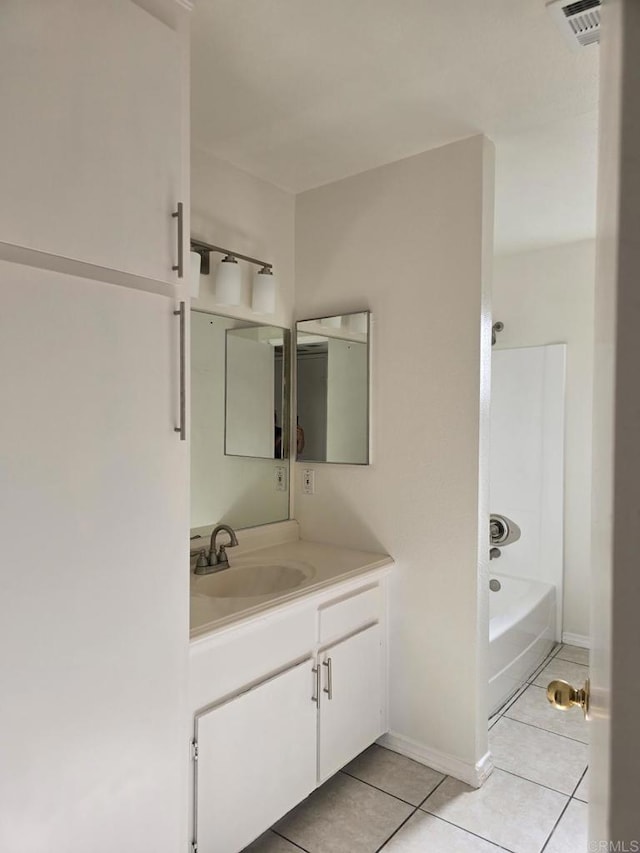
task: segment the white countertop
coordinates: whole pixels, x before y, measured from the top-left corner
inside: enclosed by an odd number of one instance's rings
[[[230,568],[219,573],[200,576],[191,573],[191,594],[190,637],[195,638],[246,617],[312,593],[321,589],[375,569],[392,565],[394,560],[386,554],[363,551],[300,540],[296,540],[258,549],[242,554],[234,560],[233,550],[228,553]],[[265,594],[242,597],[219,597],[212,595],[211,589],[217,582],[210,579],[218,577],[225,582],[230,581],[234,566],[239,569],[248,565],[279,566],[300,566],[306,573],[294,588]]]

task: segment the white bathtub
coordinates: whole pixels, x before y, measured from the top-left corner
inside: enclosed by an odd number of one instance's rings
[[[492,579],[500,581],[501,589],[496,592],[490,591],[490,629],[489,684],[490,716],[494,714],[525,681],[553,648],[556,635],[556,591],[553,585],[536,581],[492,573]]]

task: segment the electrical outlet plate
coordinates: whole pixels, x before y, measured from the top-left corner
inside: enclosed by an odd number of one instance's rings
[[[303,469],[303,493],[309,495],[313,495],[315,492],[315,473],[314,469]]]

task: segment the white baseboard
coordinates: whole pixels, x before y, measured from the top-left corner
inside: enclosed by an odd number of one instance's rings
[[[562,642],[566,644],[582,648],[589,649],[591,648],[591,640],[589,636],[571,633],[567,632],[563,632],[562,637]]]
[[[479,788],[486,780],[493,770],[493,766],[490,753],[486,753],[475,765],[463,761],[456,757],[425,746],[401,735],[390,732],[381,737],[378,742],[380,745],[414,760],[444,774],[449,775],[475,788]]]

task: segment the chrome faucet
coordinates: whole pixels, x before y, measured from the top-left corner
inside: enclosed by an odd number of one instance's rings
[[[208,574],[224,570],[229,568],[229,562],[226,552],[226,548],[238,546],[238,541],[235,531],[228,525],[224,524],[220,524],[214,528],[211,535],[210,546],[208,554],[204,548],[199,552],[198,559],[194,571],[195,574]],[[220,532],[225,532],[230,536],[230,541],[225,544],[221,544],[216,551],[216,545],[217,537]]]

